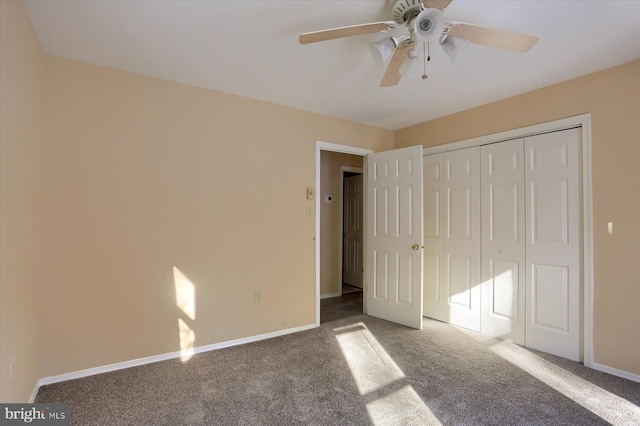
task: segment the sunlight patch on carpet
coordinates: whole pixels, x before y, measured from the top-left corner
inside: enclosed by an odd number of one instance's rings
[[[335,329],[337,340],[361,395],[365,396],[384,388],[407,377],[364,324],[360,322]],[[392,424],[421,425],[442,425],[412,387],[408,385],[396,391],[367,403],[366,407],[373,424],[379,426]]]
[[[376,425],[442,425],[439,421],[411,386],[406,386],[391,394],[371,402],[366,405],[367,410],[372,421]]]
[[[520,347],[508,342],[501,342],[489,347],[493,352],[525,371],[544,383],[608,422],[614,424],[640,424],[640,407],[567,371]]]
[[[361,395],[365,395],[382,388],[406,376],[403,373],[363,323],[357,323],[352,326],[353,332],[343,328],[334,330],[343,332],[336,337],[354,378]]]

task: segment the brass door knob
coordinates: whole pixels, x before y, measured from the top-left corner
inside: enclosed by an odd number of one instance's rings
[[[413,250],[415,251],[419,250],[420,246],[419,244],[414,244],[412,247]]]

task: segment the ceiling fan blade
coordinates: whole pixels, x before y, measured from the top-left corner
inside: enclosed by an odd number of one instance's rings
[[[517,33],[488,28],[470,24],[454,22],[446,35],[461,37],[470,41],[470,42],[521,53],[526,52],[539,41],[538,37]]]
[[[414,45],[414,43],[409,43],[398,46],[395,51],[393,55],[390,60],[385,73],[380,84],[380,87],[388,87],[397,85],[400,81],[401,75],[399,71],[406,57],[407,53]]]
[[[423,0],[423,6],[426,8],[433,8],[441,10],[445,9],[452,1],[453,0]]]
[[[329,40],[346,37],[381,32],[397,28],[397,24],[393,21],[386,21],[384,22],[379,22],[342,27],[314,32],[305,33],[299,36],[299,44],[305,44]]]

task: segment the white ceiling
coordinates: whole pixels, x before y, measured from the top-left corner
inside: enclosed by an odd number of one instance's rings
[[[379,88],[384,66],[373,59],[367,43],[385,38],[382,34],[366,35],[306,45],[298,45],[298,34],[305,32],[390,19],[390,1],[363,0],[347,1],[275,1],[271,0],[203,1],[29,1],[25,2],[44,49],[47,53],[178,82],[212,89],[395,130],[624,63],[640,58],[640,1],[476,1],[454,0],[445,11],[445,20],[453,20],[538,36],[541,41],[527,53],[519,54],[471,44],[454,65],[437,44],[431,46],[431,62],[427,64],[428,80],[405,76],[397,87]]]

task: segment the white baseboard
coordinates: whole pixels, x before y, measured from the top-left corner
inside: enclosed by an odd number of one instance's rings
[[[324,299],[328,298],[337,297],[341,296],[343,294],[340,292],[336,292],[338,293],[329,293],[320,295],[320,299]]]
[[[41,386],[40,381],[39,381],[35,383],[34,388],[29,398],[28,403],[34,403],[36,397],[40,387]]]
[[[61,382],[119,370],[166,360],[178,358],[182,355],[181,351],[176,351],[168,353],[136,359],[78,371],[54,376],[46,377],[39,380],[31,396],[30,402],[34,401],[40,386]],[[295,333],[318,327],[314,324],[307,325],[249,337],[197,347],[193,349],[193,354],[205,352],[249,343]]]
[[[604,365],[593,362],[591,367],[596,370],[627,379],[636,382],[640,383],[640,375],[635,374],[614,368]]]

